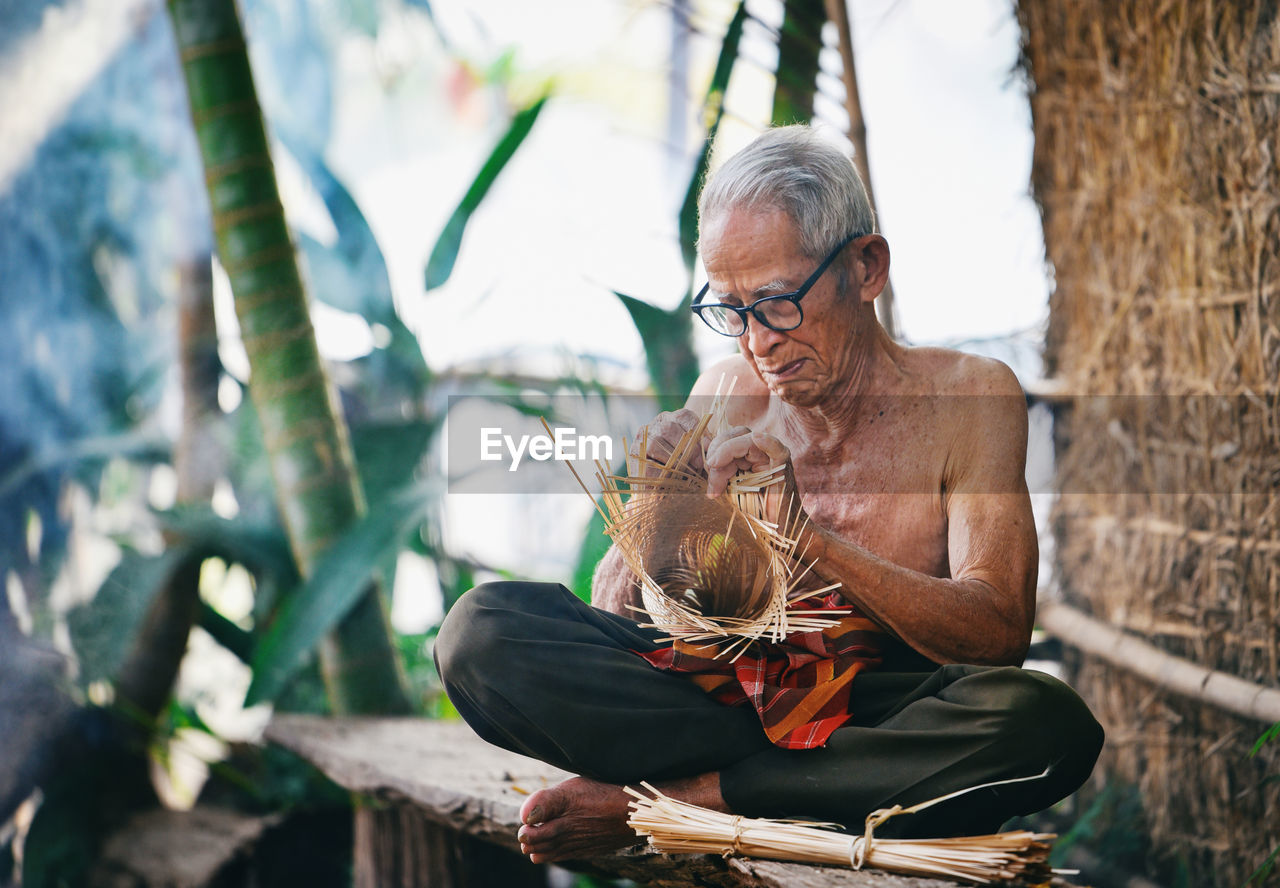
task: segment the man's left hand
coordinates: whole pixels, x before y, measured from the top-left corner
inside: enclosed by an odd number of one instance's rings
[[[705,464],[708,471],[708,496],[715,497],[724,493],[730,480],[738,471],[753,472],[766,470],[776,466],[784,466],[782,481],[766,488],[765,508],[768,518],[783,527],[790,526],[804,516],[792,466],[789,449],[777,438],[767,433],[755,432],[744,426],[737,426],[713,438],[707,446]]]

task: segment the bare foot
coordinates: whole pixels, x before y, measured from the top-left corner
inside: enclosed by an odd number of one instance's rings
[[[586,859],[637,844],[642,841],[626,823],[631,797],[618,785],[608,784],[581,777],[574,777],[531,795],[521,808],[520,817],[523,824],[518,833],[521,849],[535,864],[575,859]],[[664,793],[674,798],[720,811],[728,811],[719,792],[719,774],[708,775],[658,786]]]

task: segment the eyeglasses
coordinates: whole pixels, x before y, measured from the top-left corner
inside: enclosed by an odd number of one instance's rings
[[[701,302],[711,287],[709,282],[702,288],[691,308],[712,330],[725,336],[738,337],[747,331],[747,314],[753,316],[760,324],[775,331],[784,332],[795,329],[804,321],[800,302],[845,246],[863,235],[852,234],[840,242],[801,286],[793,292],[764,297],[747,306],[739,306],[718,302]]]

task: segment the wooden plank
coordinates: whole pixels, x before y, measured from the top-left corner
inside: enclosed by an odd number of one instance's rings
[[[283,820],[280,814],[258,817],[222,809],[198,807],[188,812],[154,809],[134,815],[106,840],[95,864],[90,883],[94,885],[163,886],[167,888],[206,888],[218,884],[226,884],[235,865],[252,855],[252,850],[267,830]]]
[[[515,851],[519,809],[528,794],[571,775],[534,760],[502,750],[481,740],[463,723],[414,719],[328,719],[314,716],[279,715],[267,726],[266,737],[305,758],[341,786],[353,792],[394,803],[411,803],[425,818]],[[723,859],[716,856],[670,856],[639,848],[569,865],[565,868],[608,876],[630,878],[654,888],[920,888],[942,888],[954,883],[880,873],[742,859]]]

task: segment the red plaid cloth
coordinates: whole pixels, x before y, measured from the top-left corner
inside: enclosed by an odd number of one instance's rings
[[[794,606],[797,611],[834,607],[851,612],[827,630],[791,633],[780,642],[756,642],[734,661],[727,657],[714,658],[717,647],[676,641],[672,645],[640,655],[658,669],[686,675],[716,700],[725,705],[751,705],[758,713],[767,737],[777,746],[788,749],[809,749],[823,746],[833,731],[848,721],[853,679],[860,671],[880,665],[880,640],[885,633],[878,625],[855,610],[837,591],[820,600],[808,599]]]

